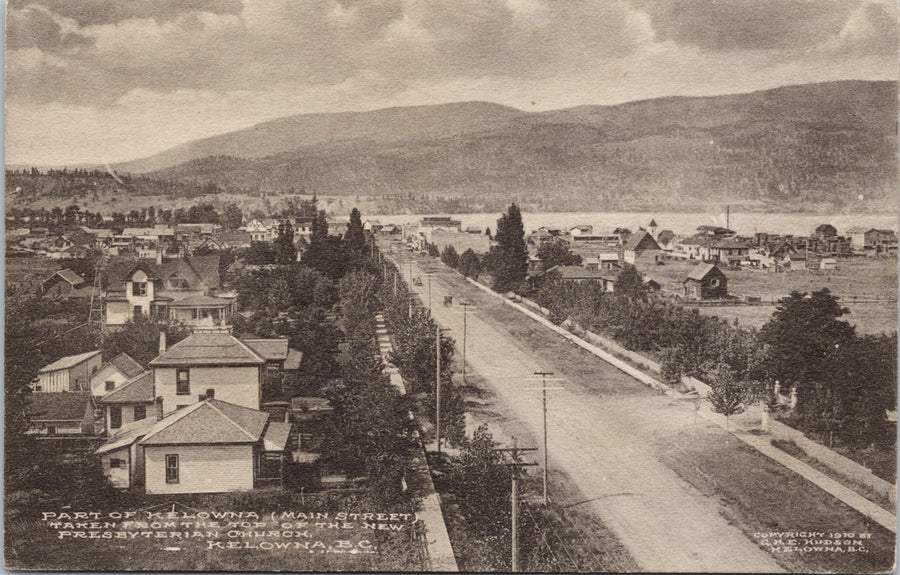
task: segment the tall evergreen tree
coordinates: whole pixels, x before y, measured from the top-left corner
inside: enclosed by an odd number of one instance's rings
[[[278,227],[278,235],[275,241],[275,251],[277,263],[283,265],[289,265],[296,261],[296,248],[294,244],[294,232],[293,227],[290,221],[284,219]]]
[[[349,224],[344,237],[345,245],[348,251],[352,254],[363,255],[366,251],[366,240],[359,210],[354,207],[350,214]]]
[[[497,221],[497,225],[495,238],[498,243],[499,253],[499,261],[494,272],[493,285],[494,290],[502,293],[516,289],[524,280],[527,276],[528,254],[524,238],[525,234],[520,210],[514,202],[505,214]]]

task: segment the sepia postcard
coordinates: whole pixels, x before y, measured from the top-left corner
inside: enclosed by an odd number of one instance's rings
[[[896,569],[898,300],[900,5],[889,0],[7,0],[5,39],[4,567],[13,571],[887,573]]]

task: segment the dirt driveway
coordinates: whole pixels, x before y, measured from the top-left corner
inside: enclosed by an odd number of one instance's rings
[[[527,380],[536,371],[549,371],[566,378],[563,390],[551,392],[548,422],[550,466],[566,473],[590,502],[595,513],[620,539],[644,571],[710,572],[767,572],[782,571],[776,561],[724,518],[719,504],[684,481],[660,460],[655,439],[676,434],[680,429],[695,425],[692,412],[649,389],[598,359],[580,358],[578,362],[568,362],[567,354],[535,347],[527,332],[547,329],[532,321],[528,327],[514,327],[503,317],[515,312],[442,266],[416,263],[412,274],[423,277],[423,286],[413,287],[426,307],[429,302],[429,283],[424,272],[430,269],[431,313],[440,325],[449,328],[459,347],[463,341],[463,316],[459,301],[466,300],[478,308],[467,315],[467,364],[488,382],[491,391],[510,407],[507,415],[528,427],[534,437],[542,437],[542,411],[538,392],[527,390],[538,384]],[[410,256],[398,257],[399,268],[408,276]],[[453,296],[454,305],[444,306],[444,296]],[[533,461],[543,461],[540,452]]]

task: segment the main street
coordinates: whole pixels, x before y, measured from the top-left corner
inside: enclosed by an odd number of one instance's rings
[[[538,382],[528,381],[536,371],[551,371],[564,379],[564,389],[551,392],[549,423],[549,466],[566,474],[582,492],[595,514],[617,535],[641,567],[648,571],[737,571],[770,572],[782,570],[773,558],[723,517],[723,509],[716,499],[700,493],[659,460],[656,439],[695,424],[693,414],[598,359],[569,364],[560,357],[548,357],[519,334],[513,334],[497,316],[510,311],[500,302],[441,265],[412,257],[408,252],[398,257],[399,268],[409,281],[410,262],[414,260],[412,274],[423,279],[422,286],[413,287],[426,307],[430,299],[433,318],[447,329],[460,347],[463,339],[463,313],[458,303],[464,299],[478,308],[467,313],[466,358],[469,368],[477,372],[511,412],[506,415],[526,426],[534,437],[542,437],[543,418],[538,393],[527,390]],[[444,306],[444,296],[453,297],[454,305]],[[549,330],[532,321],[534,330]]]

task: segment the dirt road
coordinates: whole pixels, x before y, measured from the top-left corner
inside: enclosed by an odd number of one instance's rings
[[[587,498],[597,516],[616,533],[640,566],[647,571],[718,572],[773,572],[782,570],[772,557],[725,520],[718,502],[700,493],[659,460],[655,439],[695,424],[692,413],[649,389],[598,359],[569,362],[563,355],[546,353],[529,342],[528,333],[515,333],[502,318],[511,310],[442,266],[416,263],[413,275],[424,278],[423,286],[413,287],[426,307],[429,303],[429,282],[424,273],[431,269],[430,296],[433,317],[441,326],[449,328],[459,347],[463,340],[463,316],[459,301],[466,300],[478,308],[466,315],[466,363],[487,381],[492,391],[511,409],[508,415],[524,424],[536,438],[542,436],[542,410],[538,392],[527,390],[538,385],[528,380],[535,371],[551,371],[565,379],[564,390],[551,392],[548,422],[550,466],[566,473]],[[410,256],[405,254],[397,258],[400,269],[408,276]],[[444,296],[453,296],[454,305],[444,306]],[[533,321],[530,330],[546,330]],[[543,461],[541,452],[533,460]]]

